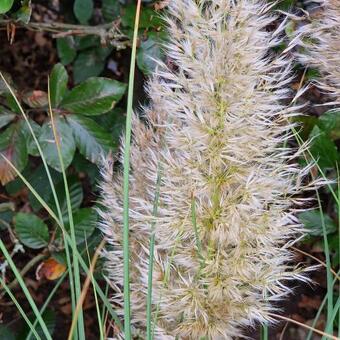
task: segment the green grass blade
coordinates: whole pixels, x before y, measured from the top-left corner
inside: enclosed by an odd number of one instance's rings
[[[101,317],[100,308],[98,299],[97,294],[95,289],[94,289],[93,290],[95,300],[96,308],[98,323],[99,330],[100,334],[100,340],[104,340],[105,336],[105,334],[103,328],[103,320]],[[91,263],[90,255],[89,253],[87,241],[86,236],[85,239],[85,243],[86,247],[85,247],[87,255],[89,266]],[[91,275],[91,281],[93,288],[95,288],[94,287],[93,283],[94,277],[92,272],[91,272],[87,275]]]
[[[318,191],[316,191],[316,194],[320,212],[321,216],[321,222],[323,234],[324,249],[326,261],[326,266],[327,288],[327,324],[329,324],[330,319],[333,312],[333,284],[332,286],[333,277],[331,271],[331,263],[329,246],[327,234],[322,207],[320,197]],[[330,325],[327,333],[333,334],[333,327]]]
[[[124,328],[125,340],[131,340],[130,309],[130,295],[129,272],[129,180],[130,158],[131,129],[133,100],[134,82],[136,59],[136,55],[138,30],[141,6],[141,0],[138,0],[137,4],[134,28],[132,49],[129,79],[127,111],[125,137],[124,163],[123,184],[123,201],[124,199],[123,208],[123,251],[124,273]]]
[[[150,340],[153,338],[152,323],[152,283],[153,273],[154,257],[155,235],[155,220],[151,226],[151,233],[150,242],[149,257],[148,278],[147,301],[147,339]],[[156,218],[158,214],[159,199],[160,193],[161,171],[160,168],[158,171],[156,185],[156,189],[153,208],[153,217]]]
[[[52,338],[43,319],[42,318],[36,305],[23,279],[20,273],[17,269],[2,240],[0,238],[0,248],[6,260],[14,274],[30,305],[41,327],[44,334],[48,340],[52,340]]]
[[[19,312],[22,316],[25,321],[29,327],[30,329],[30,334],[32,334],[33,333],[37,340],[41,340],[41,338],[37,332],[36,333],[35,327],[31,322],[17,300],[16,299],[9,288],[4,281],[0,277],[0,283],[1,285],[9,296],[16,306]]]
[[[72,268],[68,244],[65,239],[63,221],[62,214],[58,198],[56,192],[53,180],[44,154],[42,150],[39,142],[36,136],[27,116],[21,105],[14,92],[0,71],[0,75],[6,86],[10,92],[16,103],[28,127],[34,141],[37,147],[38,151],[43,163],[44,168],[46,172],[52,193],[55,204],[56,205],[59,222],[58,224],[62,225],[62,230],[63,234],[66,258],[68,268]],[[69,277],[71,296],[71,301],[72,309],[74,312],[75,306],[75,302],[74,283],[72,270],[69,270]]]
[[[71,240],[71,244],[73,264],[74,274],[75,296],[77,301],[79,301],[81,294],[81,285],[79,265],[78,261],[77,252],[77,243],[76,241],[74,225],[72,209],[69,190],[65,167],[61,152],[61,147],[54,121],[53,112],[51,105],[50,90],[49,80],[48,82],[48,94],[49,110],[54,137],[60,165],[61,167],[64,185],[67,207],[69,221]],[[82,308],[81,308],[78,315],[78,330],[80,339],[85,339],[85,332],[83,312]]]
[[[325,333],[332,334],[333,334],[333,327],[335,320],[336,317],[339,311],[340,305],[340,297],[338,297],[333,309],[332,313],[330,316],[329,320],[327,320],[327,324],[325,329]],[[322,340],[327,339],[323,337]]]
[[[267,325],[263,325],[261,328],[261,340],[268,340],[268,327]]]
[[[265,324],[261,326],[261,340],[268,340],[269,338],[269,331],[268,326],[269,325]],[[267,300],[267,293],[265,290],[265,297]]]
[[[102,319],[104,323],[105,320],[105,317],[106,313],[107,313],[105,304],[103,304],[102,308],[101,317],[101,321]],[[109,284],[106,282],[105,291],[105,295],[107,301],[108,298]]]
[[[327,180],[327,178],[324,172],[319,165],[317,161],[308,148],[307,148],[305,152],[304,153],[305,160],[308,162],[308,157],[307,159],[306,152],[310,158],[316,166],[321,176],[324,180]],[[329,190],[331,193],[333,198],[337,204],[339,207],[340,205],[340,197],[337,196],[334,190],[329,182],[327,182],[326,185]],[[293,126],[291,129],[297,142],[299,146],[302,146],[303,144],[303,140],[300,136],[296,129]]]
[[[340,206],[338,203],[337,207],[338,213],[338,258],[340,264]],[[340,203],[340,176],[338,162],[336,163],[337,179],[338,197]],[[340,339],[340,312],[338,312],[338,336]],[[340,297],[340,286],[339,284],[338,291]]]
[[[55,221],[62,230],[65,236],[66,242],[70,245],[72,244],[72,240],[60,222],[58,218],[53,211],[37,192],[35,190],[27,180],[16,168],[5,156],[2,156],[4,159],[11,167],[16,173],[17,175],[23,182],[35,197],[38,201],[49,214],[51,218],[55,220]],[[114,311],[110,303],[102,290],[94,278],[94,283],[96,290],[98,294],[102,300],[105,306],[115,322],[116,325],[121,329],[123,328],[121,323],[117,315]],[[78,260],[84,272],[88,272],[89,269],[79,252],[78,253],[78,249],[76,253],[77,254]]]
[[[51,300],[57,291],[59,287],[65,278],[66,277],[66,273],[64,273],[59,279],[54,287],[48,296],[42,307],[41,307],[39,311],[40,315],[43,315]],[[31,328],[25,340],[29,340],[32,335],[32,333],[37,325],[38,321],[38,319],[36,318],[33,324],[33,329]]]

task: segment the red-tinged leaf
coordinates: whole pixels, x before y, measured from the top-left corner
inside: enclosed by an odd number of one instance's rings
[[[36,271],[36,276],[37,280],[39,280],[43,277],[51,281],[55,280],[61,277],[64,272],[66,271],[66,267],[65,265],[58,262],[53,258],[49,258],[43,262],[39,265]]]
[[[48,104],[48,96],[46,92],[38,90],[33,90],[35,91],[30,91],[26,93],[23,97],[23,101],[30,107],[33,108],[37,108],[46,107]]]
[[[2,185],[5,185],[16,177],[16,172],[8,163],[4,158],[8,159],[17,169],[18,171],[22,171],[26,165],[28,160],[27,148],[25,138],[22,133],[20,129],[20,124],[16,123],[18,124],[13,124],[0,134],[0,181]]]

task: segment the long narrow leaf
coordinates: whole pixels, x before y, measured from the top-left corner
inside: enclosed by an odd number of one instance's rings
[[[53,180],[44,154],[30,122],[22,107],[13,90],[6,80],[2,73],[0,71],[0,75],[6,86],[10,92],[16,103],[28,127],[34,141],[37,147],[38,151],[43,163],[44,168],[46,172],[53,197],[57,209],[58,219],[58,224],[62,226],[62,230],[64,239],[64,243],[66,255],[67,264],[68,268],[71,268],[71,263],[69,251],[67,242],[65,242],[65,234],[64,236],[65,231],[63,223],[63,219],[59,201],[56,192]],[[71,293],[71,299],[72,311],[75,307],[75,297],[74,290],[73,275],[72,270],[69,270],[69,278]]]
[[[138,0],[137,4],[134,29],[131,59],[129,80],[128,93],[127,115],[126,120],[125,140],[123,184],[123,196],[124,201],[123,208],[123,251],[124,273],[124,328],[125,340],[131,340],[130,303],[130,295],[129,272],[129,181],[130,159],[131,128],[132,118],[133,94],[136,57],[138,30],[141,6],[141,0]]]
[[[30,305],[41,327],[44,334],[48,340],[52,340],[52,338],[44,321],[41,316],[37,307],[24,281],[21,275],[13,261],[4,244],[2,240],[0,238],[0,248],[6,260],[14,274]]]
[[[51,218],[55,220],[55,221],[64,233],[66,241],[70,246],[72,242],[70,237],[66,231],[53,211],[43,199],[36,191],[31,185],[28,181],[5,156],[2,156],[5,160],[11,167],[35,197],[38,201],[49,214]],[[117,315],[114,311],[111,305],[106,296],[94,278],[94,285],[96,290],[98,294],[102,300],[105,306],[119,328],[122,329],[122,325]],[[76,250],[77,257],[80,264],[84,272],[88,272],[89,269],[78,250]]]
[[[66,273],[64,273],[59,279],[58,281],[48,296],[43,305],[40,309],[39,311],[40,315],[43,315],[51,300],[57,291],[59,287],[65,278],[66,277]],[[37,326],[38,320],[37,318],[36,318],[33,324],[33,329],[31,328],[25,340],[29,340],[31,337],[33,332],[35,334],[35,327]]]
[[[74,273],[75,295],[77,301],[79,301],[81,294],[81,290],[80,273],[78,259],[77,254],[77,244],[75,234],[74,226],[72,209],[68,184],[65,168],[64,161],[62,157],[60,141],[56,128],[53,115],[53,111],[51,105],[50,90],[50,86],[48,81],[48,94],[49,112],[51,120],[52,127],[59,160],[62,172],[63,179],[66,198],[68,217],[69,221],[71,238],[71,244],[73,264]],[[85,339],[85,332],[83,312],[81,307],[77,314],[78,318],[78,330],[80,339]],[[76,315],[75,311],[73,315]]]
[[[30,329],[30,334],[33,333],[37,340],[41,340],[41,338],[38,334],[35,329],[35,327],[31,322],[15,297],[12,293],[11,291],[4,281],[0,277],[0,283],[1,285],[7,293],[12,300],[16,306],[18,310],[29,327]]]

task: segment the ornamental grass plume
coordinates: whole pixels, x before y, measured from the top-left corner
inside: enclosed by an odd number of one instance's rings
[[[301,27],[298,31],[297,37],[293,40],[292,44],[294,47],[297,43],[301,48],[298,57],[302,63],[310,67],[318,69],[321,75],[321,80],[316,82],[319,88],[325,91],[333,96],[334,104],[340,105],[340,61],[339,57],[340,45],[340,0],[326,0],[322,2],[322,9],[318,11],[317,16],[313,17],[309,23]]]
[[[145,338],[150,237],[154,229],[155,241],[152,303],[155,332],[155,339],[231,339],[242,334],[241,328],[271,321],[272,304],[290,291],[286,282],[303,278],[302,268],[291,265],[292,256],[289,247],[304,231],[294,215],[294,206],[304,201],[296,198],[305,188],[302,180],[309,169],[301,169],[294,161],[301,149],[293,151],[286,146],[291,136],[290,117],[294,115],[294,108],[288,108],[281,103],[290,95],[288,85],[292,78],[290,59],[284,56],[271,56],[270,48],[280,43],[284,22],[272,33],[266,29],[276,18],[269,14],[270,7],[263,2],[252,0],[172,0],[166,18],[170,38],[165,47],[169,65],[161,64],[148,83],[148,93],[152,103],[143,109],[142,120],[136,114],[133,119],[133,140],[131,148],[130,189],[130,267],[132,328],[135,335]],[[123,317],[123,255],[122,246],[123,206],[122,173],[112,171],[112,160],[106,160],[103,171],[102,194],[101,228],[110,245],[105,254],[108,277],[115,291],[112,302]],[[155,198],[159,191],[158,214],[154,215]],[[121,333],[117,338],[125,338]]]

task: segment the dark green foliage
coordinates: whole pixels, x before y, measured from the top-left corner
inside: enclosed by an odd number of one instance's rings
[[[72,113],[88,115],[89,116],[99,115],[110,111],[122,97],[126,90],[126,85],[114,80],[106,78],[89,78],[66,94],[60,106]]]
[[[321,214],[321,212],[317,210],[312,210],[314,211],[307,211],[299,214],[299,218],[300,220],[308,231],[308,234],[314,236],[321,236],[323,235],[323,231],[322,224],[324,223],[325,228],[327,234],[330,234],[336,231],[337,227],[333,220],[327,215],[325,215]]]
[[[93,12],[93,6],[94,8],[93,0],[75,0],[74,3],[74,13],[79,22],[83,24],[86,24],[91,17]]]
[[[15,230],[21,242],[28,247],[35,249],[43,248],[47,246],[49,241],[49,234],[47,225],[39,218],[36,215],[28,213],[17,213],[14,220],[15,226]]]
[[[0,3],[0,14],[8,12],[12,7],[13,6],[14,0],[1,0]]]

